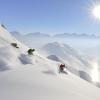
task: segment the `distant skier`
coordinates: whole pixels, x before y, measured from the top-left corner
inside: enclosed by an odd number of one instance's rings
[[[59,67],[59,73],[63,73],[67,74],[67,73],[64,69],[66,68],[65,64],[61,64]]]

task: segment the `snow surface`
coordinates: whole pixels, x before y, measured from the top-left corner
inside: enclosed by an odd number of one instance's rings
[[[38,65],[30,66],[25,66],[25,68],[22,68],[6,72],[0,73],[0,98],[3,100],[67,100],[65,99],[72,100],[100,100],[100,89],[99,89],[85,81],[77,77],[76,76],[69,73],[68,75],[56,75],[55,73],[49,72],[44,71],[49,68],[44,68],[48,66],[43,67],[44,65],[40,63],[40,65],[38,62]],[[41,67],[42,65],[42,69]]]
[[[0,71],[1,69],[0,76],[0,99],[3,100],[67,100],[65,99],[72,100],[100,100],[100,89],[84,80],[71,73],[67,70],[68,74],[59,74],[58,71],[58,67],[60,63],[58,62],[47,59],[47,58],[36,51],[33,56],[29,56],[27,53],[28,47],[22,44],[10,35],[10,33],[4,29],[1,25],[0,27]],[[12,41],[17,43],[19,48],[15,48],[11,46]],[[77,57],[75,52],[75,56],[73,53],[73,60],[77,58],[74,57]],[[70,54],[73,52],[74,52],[72,48]],[[65,49],[64,45],[60,45]],[[66,49],[69,50],[69,47]]]
[[[62,43],[54,42],[53,43],[49,43],[44,46],[39,50],[41,53],[42,54],[46,57],[48,58],[49,57],[53,55],[57,56],[56,57],[61,59],[61,62],[65,63],[69,69],[70,70],[75,74],[79,74],[78,70],[79,71],[84,71],[88,73],[92,72],[91,71],[91,67],[92,69],[91,63],[88,63],[90,62],[86,59],[74,49],[68,45]]]

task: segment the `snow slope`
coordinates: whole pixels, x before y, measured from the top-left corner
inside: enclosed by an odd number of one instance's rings
[[[80,70],[89,72],[87,71],[90,71],[91,65],[88,61],[87,59],[86,59],[74,49],[68,45],[62,43],[54,42],[53,43],[49,43],[44,46],[41,48],[40,48],[39,52],[40,50],[41,54],[46,55],[44,56],[48,58],[50,56],[54,55],[60,59],[62,60],[60,61],[65,63],[74,69],[78,70],[79,71]]]
[[[30,65],[36,64],[34,63],[36,62],[38,64],[38,58],[41,58],[41,60],[39,60],[39,61],[43,60],[44,62],[45,60],[49,61],[49,60],[39,54],[40,53],[34,52],[34,55],[33,56],[29,56],[27,52],[29,48],[23,44],[21,43],[12,36],[11,35],[4,27],[0,26],[0,41],[1,39],[0,44],[0,71],[2,71],[10,69],[15,69],[21,66]],[[19,48],[16,48],[11,45],[11,43],[17,43],[17,44]],[[49,62],[55,64],[55,62],[51,61]],[[37,59],[34,58],[36,57]],[[46,62],[45,63],[46,65]]]
[[[35,51],[33,56],[29,56],[27,55],[27,51],[28,47],[25,46],[18,41],[9,34],[4,28],[0,26],[0,71],[1,69],[0,76],[0,99],[3,100],[67,100],[65,99],[72,100],[100,100],[100,89],[85,81],[76,76],[69,72],[68,73],[67,75],[62,74],[58,74],[58,67],[59,63],[48,59],[36,52]],[[19,48],[15,48],[10,45],[12,42],[16,42],[18,44]],[[7,71],[5,71],[7,69],[11,69]]]
[[[9,35],[9,33],[4,27],[0,26],[0,46],[3,46],[9,43],[9,42],[13,42],[14,41],[14,37],[13,39],[10,33]]]
[[[39,64],[33,66],[29,66],[29,65],[23,68],[18,69],[11,71],[0,73],[0,98],[3,100],[100,100],[100,89],[79,78],[74,75],[69,73],[66,77],[66,75],[56,75],[53,73],[48,73],[44,72],[44,71],[49,68],[44,68],[49,66],[47,66],[43,67],[44,65],[40,63],[37,63]],[[41,67],[42,66],[42,69]]]
[[[27,55],[28,46],[27,48],[26,46],[22,44],[13,37],[11,35],[4,27],[0,26],[0,71],[11,69],[12,69],[16,68],[24,62],[25,62],[26,59],[28,65],[29,63],[30,65],[30,61],[32,64],[32,60],[30,56],[29,58]],[[16,47],[11,46],[11,43],[17,43],[17,44],[19,48],[20,49],[14,48]]]
[[[83,79],[87,80],[87,81],[92,83],[93,82],[97,82],[99,85],[96,85],[100,87],[100,75],[99,72],[100,74],[99,61],[98,56],[96,54],[98,53],[95,53],[95,57],[94,58],[92,57],[91,59],[90,55],[88,58],[88,56],[86,57],[82,54],[73,48],[66,44],[57,42],[51,42],[53,43],[49,43],[44,46],[41,48],[40,49],[41,54],[46,55],[44,56],[55,61],[58,61],[66,64],[68,70],[78,76],[82,78]]]

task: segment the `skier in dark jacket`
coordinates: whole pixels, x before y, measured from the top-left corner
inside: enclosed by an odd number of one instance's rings
[[[65,64],[61,64],[59,68],[59,73],[62,72],[64,72]]]

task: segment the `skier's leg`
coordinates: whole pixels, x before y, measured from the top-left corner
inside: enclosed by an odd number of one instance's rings
[[[59,69],[59,75],[61,72],[60,67]]]

